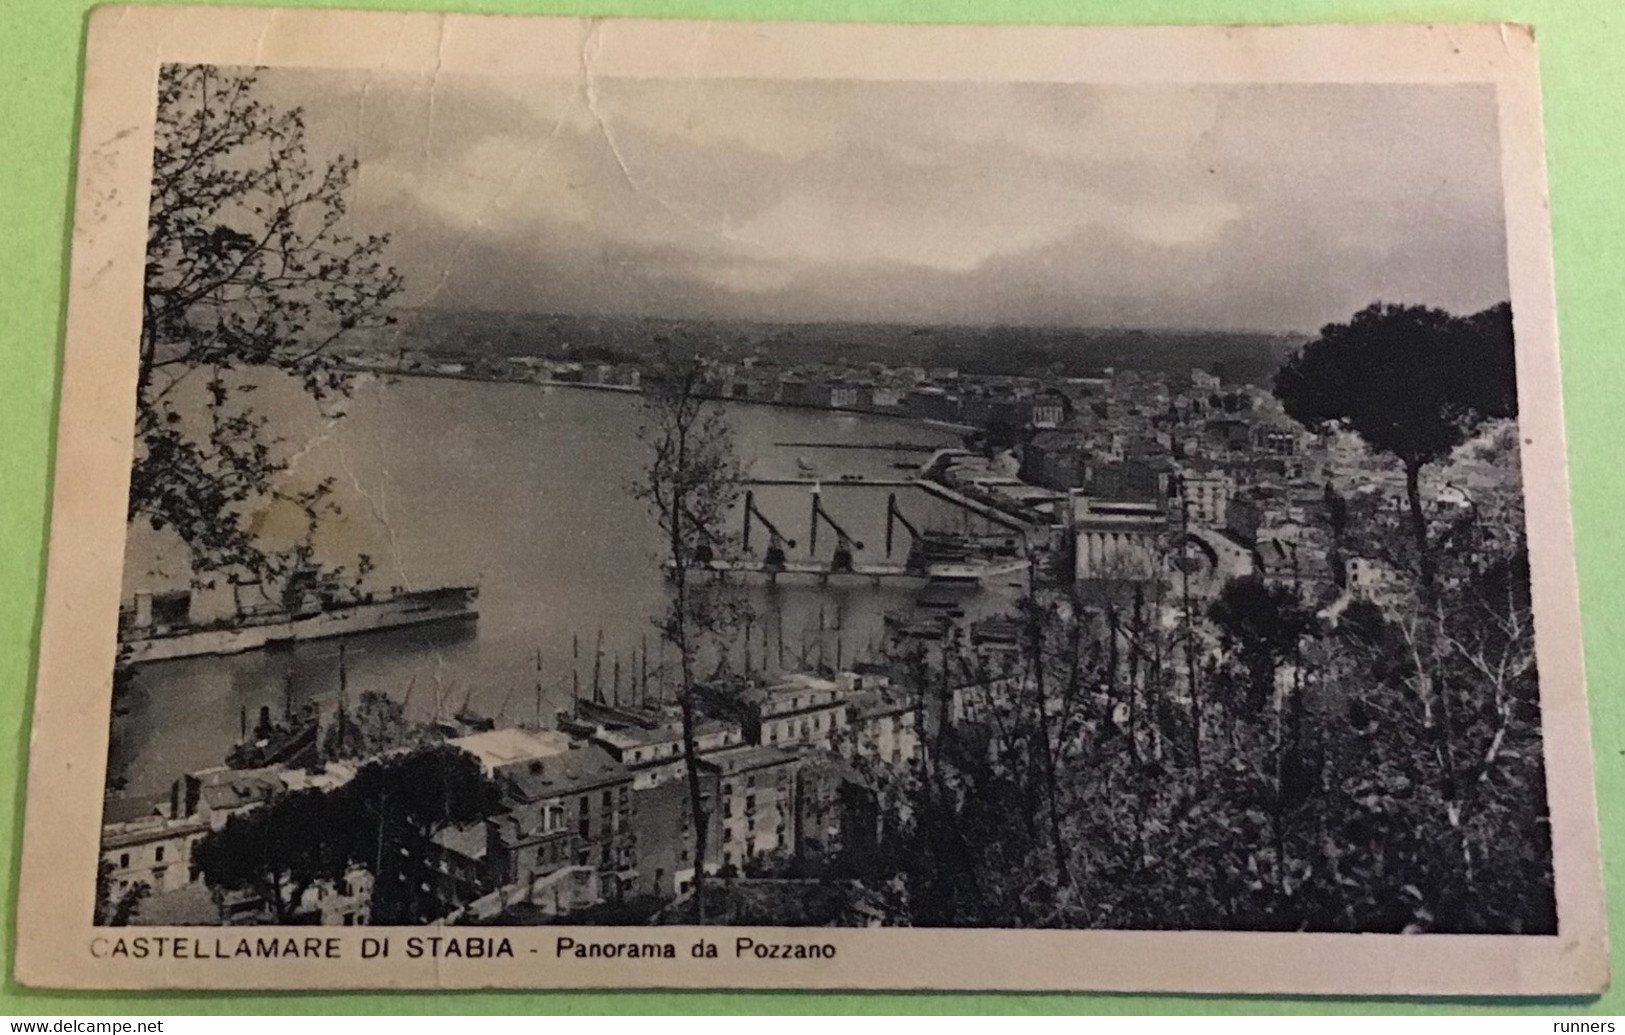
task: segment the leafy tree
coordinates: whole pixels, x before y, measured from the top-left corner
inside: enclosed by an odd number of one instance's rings
[[[1274,689],[1275,677],[1282,664],[1297,655],[1301,638],[1312,634],[1316,628],[1315,620],[1290,589],[1270,586],[1257,576],[1229,580],[1209,609],[1209,614],[1222,636],[1232,644],[1248,674],[1248,701],[1255,713],[1265,708]]]
[[[253,892],[269,907],[277,924],[295,923],[304,893],[320,881],[339,881],[346,871],[350,857],[349,826],[334,796],[319,789],[298,790],[228,818],[224,827],[205,836],[194,848],[192,861],[210,887]]]
[[[632,492],[647,504],[663,536],[671,591],[668,609],[654,621],[660,636],[675,649],[679,664],[677,700],[681,711],[685,765],[696,838],[694,890],[700,924],[705,922],[704,870],[708,847],[709,819],[704,800],[695,733],[697,709],[697,670],[706,642],[720,640],[744,622],[748,608],[719,575],[703,580],[697,571],[727,539],[722,527],[738,501],[742,475],[733,444],[732,429],[722,408],[708,397],[703,359],[691,348],[663,339],[644,394],[644,418],[638,434],[648,451],[647,468]]]
[[[430,858],[432,837],[446,827],[474,822],[498,810],[498,790],[471,755],[445,744],[367,763],[352,780],[333,790],[308,789],[285,794],[260,807],[231,817],[222,829],[206,835],[194,848],[193,861],[210,887],[250,891],[266,902],[278,924],[294,922],[304,892],[321,881],[338,882],[353,865],[373,873],[372,917],[379,923],[423,923],[437,915]]]
[[[257,384],[233,373],[254,367],[280,370],[318,401],[348,394],[349,380],[329,348],[346,333],[392,323],[387,307],[403,280],[384,260],[385,236],[350,237],[343,228],[356,162],[342,157],[321,164],[310,161],[302,109],[278,109],[259,100],[255,74],[207,66],[165,65],[159,76],[137,394],[136,437],[127,517],[176,534],[189,550],[195,571],[243,571],[258,579],[284,574],[310,559],[271,554],[257,541],[244,516],[269,498],[300,509],[312,527],[330,505],[328,484],[289,490],[277,482],[288,463],[250,398]]]
[[[403,704],[386,695],[375,691],[365,691],[354,708],[341,707],[324,737],[324,755],[331,759],[367,759],[400,748],[409,746],[419,739],[421,731],[406,719]]]
[[[144,881],[138,881],[121,892],[114,889],[111,878],[115,868],[111,862],[104,860],[99,864],[96,879],[96,897],[93,922],[96,926],[128,926],[139,910],[141,902],[151,895],[151,887]]]
[[[451,745],[442,744],[403,755],[384,758],[367,764],[337,794],[350,839],[351,857],[374,875],[372,915],[377,923],[421,923],[434,918],[439,906],[432,896],[433,874],[429,860],[433,836],[445,829],[479,820],[499,810],[498,789],[473,756]]]
[[[1488,418],[1516,416],[1517,406],[1510,306],[1504,303],[1464,319],[1434,308],[1376,303],[1355,314],[1347,323],[1326,325],[1317,337],[1289,358],[1276,373],[1273,390],[1289,415],[1313,431],[1336,425],[1354,430],[1371,448],[1398,458],[1404,469],[1412,535],[1418,555],[1424,592],[1432,592],[1435,568],[1420,491],[1420,474],[1425,465],[1444,459]]]
[[[1348,537],[1349,511],[1347,500],[1337,492],[1329,479],[1324,488],[1323,496],[1330,533],[1330,545],[1327,559],[1333,584],[1340,591],[1346,588],[1347,579],[1345,549]]]

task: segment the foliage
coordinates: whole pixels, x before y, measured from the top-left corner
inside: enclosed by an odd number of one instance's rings
[[[193,861],[210,887],[249,891],[264,901],[278,923],[294,922],[304,893],[320,882],[339,882],[353,865],[373,874],[372,918],[379,923],[422,923],[437,916],[438,906],[424,886],[430,875],[432,836],[449,826],[473,822],[493,813],[498,805],[497,789],[472,756],[448,745],[439,745],[367,763],[351,781],[331,790],[311,789],[295,791],[229,817],[224,827],[205,836],[194,848]]]
[[[375,923],[422,923],[437,916],[439,905],[424,885],[433,886],[429,844],[436,833],[449,827],[475,821],[498,811],[498,791],[472,756],[450,745],[439,745],[407,754],[381,759],[368,764],[341,790],[356,846],[353,857],[375,876],[371,914]]]
[[[115,889],[112,884],[112,878],[115,868],[110,861],[99,862],[96,879],[93,924],[97,926],[128,926],[138,913],[141,904],[151,893],[151,887],[144,881],[138,881],[122,891]]]
[[[1327,324],[1318,337],[1289,357],[1274,376],[1274,391],[1287,413],[1312,431],[1340,425],[1354,431],[1374,450],[1396,457],[1405,470],[1412,523],[1425,589],[1431,592],[1432,562],[1418,484],[1421,468],[1442,459],[1467,440],[1485,420],[1517,416],[1515,366],[1510,305],[1504,303],[1468,317],[1458,317],[1434,308],[1376,303],[1355,314],[1347,324]]]
[[[732,430],[721,407],[710,399],[704,362],[693,347],[663,338],[656,364],[645,377],[644,420],[638,433],[649,454],[644,478],[632,488],[635,496],[646,503],[663,535],[670,590],[668,608],[653,621],[662,639],[676,649],[679,663],[677,698],[682,716],[683,746],[691,815],[695,817],[696,859],[707,859],[709,830],[695,737],[698,683],[697,671],[708,645],[715,648],[719,676],[725,676],[727,636],[747,622],[748,606],[721,573],[705,574],[706,561],[720,555],[731,543],[723,524],[737,503],[742,475],[734,448]],[[700,923],[705,923],[705,866],[695,868],[694,888]],[[714,679],[714,686],[727,685],[727,679]]]
[[[230,816],[222,828],[207,835],[195,845],[192,861],[211,887],[250,892],[266,904],[277,924],[295,923],[305,892],[320,881],[339,881],[345,872],[353,847],[348,843],[349,823],[337,798],[322,790],[308,789],[289,793],[261,806]]]
[[[1467,507],[1427,515],[1429,570],[1403,569],[1379,601],[1337,596],[1325,586],[1233,580],[1202,608],[1155,577],[1114,590],[1037,588],[1016,610],[1024,635],[1016,651],[980,651],[949,639],[939,647],[909,646],[894,657],[900,677],[923,694],[924,762],[881,796],[883,838],[832,861],[830,873],[859,878],[883,903],[890,923],[927,926],[1398,932],[1553,933],[1556,926],[1527,547],[1514,429],[1483,426],[1484,417],[1511,408],[1510,369],[1491,356],[1507,332],[1505,306],[1465,319],[1381,307],[1350,322],[1379,349],[1438,348],[1485,369],[1448,373],[1454,395],[1421,388],[1420,411],[1383,429],[1376,385],[1351,390],[1372,440],[1411,463],[1431,463],[1465,443],[1468,429],[1489,432],[1480,453],[1501,469],[1501,484],[1477,487]],[[1328,492],[1328,520],[1334,550],[1360,550],[1404,531],[1405,517],[1349,505]],[[1412,405],[1399,397],[1427,368],[1387,371],[1390,416]],[[1312,346],[1298,355],[1299,374],[1328,356]],[[1325,333],[1322,343],[1349,337],[1347,328]]]
[[[383,260],[385,237],[353,238],[342,230],[356,163],[343,157],[314,165],[309,157],[302,109],[277,109],[259,99],[255,74],[203,66],[165,65],[160,72],[152,174],[129,519],[174,532],[187,545],[196,572],[224,570],[258,579],[287,574],[309,558],[278,555],[257,542],[247,515],[271,499],[302,513],[310,527],[330,507],[328,483],[293,489],[278,479],[288,466],[250,397],[258,383],[237,373],[249,367],[282,371],[318,402],[347,394],[350,383],[329,348],[346,333],[393,322],[386,309],[403,281]]]
[[[412,745],[420,739],[421,731],[407,720],[403,704],[385,694],[374,691],[365,691],[354,708],[341,707],[324,737],[324,757],[337,760],[369,758]]]
[[[1301,639],[1315,631],[1315,621],[1292,591],[1284,587],[1268,585],[1257,576],[1232,580],[1225,585],[1208,611],[1224,642],[1232,646],[1248,674],[1248,704],[1255,711],[1263,711],[1274,691],[1276,675],[1282,665],[1297,654]]]

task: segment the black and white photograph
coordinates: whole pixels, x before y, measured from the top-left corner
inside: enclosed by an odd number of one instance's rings
[[[142,209],[138,339],[120,342],[134,395],[108,401],[131,425],[105,705],[72,734],[102,772],[97,857],[65,869],[105,950],[148,928],[207,928],[216,947],[269,927],[433,928],[439,958],[513,956],[524,928],[547,960],[662,955],[662,928],[788,929],[796,960],[836,953],[813,928],[1537,937],[1564,935],[1548,776],[1556,744],[1532,567],[1521,305],[1510,266],[1503,104],[1495,81],[1245,81],[633,74],[591,69],[592,33],[580,44],[584,71],[168,60],[155,63],[141,192],[99,202]],[[1574,604],[1566,538],[1557,545],[1558,622]],[[725,956],[765,954],[769,939],[718,935]],[[1582,712],[1577,661],[1558,666]]]

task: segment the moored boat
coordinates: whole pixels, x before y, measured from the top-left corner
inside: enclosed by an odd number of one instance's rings
[[[283,644],[435,623],[477,619],[477,586],[455,586],[423,590],[397,590],[389,593],[315,600],[295,613],[280,609],[238,615],[209,622],[195,623],[189,619],[186,593],[166,594],[155,601],[146,594],[137,594],[134,610],[121,616],[120,645],[128,664],[210,655],[227,655]]]

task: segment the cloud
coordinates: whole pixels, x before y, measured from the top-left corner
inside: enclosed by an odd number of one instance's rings
[[[357,154],[362,166],[351,211],[362,229],[392,233],[392,258],[408,277],[408,302],[548,311],[810,320],[1097,323],[1310,329],[1381,297],[1473,309],[1505,297],[1506,275],[1494,99],[1488,88],[1423,86],[1100,87],[1036,84],[598,80],[592,102],[571,82],[404,76],[283,69],[263,73],[268,100],[307,106],[313,152]]]

